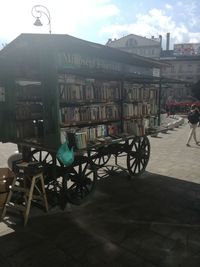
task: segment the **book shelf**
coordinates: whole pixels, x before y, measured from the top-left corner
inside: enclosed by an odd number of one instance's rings
[[[30,143],[30,148],[34,143],[34,147],[39,146],[45,150],[57,151],[63,141],[69,138],[74,141],[73,145],[78,149],[87,148],[91,143],[107,141],[111,138],[124,135],[137,136],[144,136],[150,128],[157,127],[159,79],[153,76],[153,69],[159,67],[159,63],[151,60],[132,56],[128,53],[109,48],[105,46],[95,44],[69,36],[55,35],[38,35],[26,34],[19,36],[13,44],[13,49],[9,47],[3,50],[0,73],[0,97],[1,109],[7,113],[7,119],[3,120],[4,129],[0,135],[1,141],[10,141],[16,143]]]
[[[68,140],[70,146],[73,146],[78,149],[84,149],[89,145],[101,142],[105,142],[114,136],[119,137],[124,134],[129,135],[144,136],[147,129],[151,128],[157,125],[157,88],[152,86],[146,86],[139,84],[135,84],[126,82],[122,83],[118,81],[109,81],[83,78],[76,75],[68,74],[59,74],[58,79],[59,105],[59,115],[61,142]]]
[[[113,137],[117,138],[124,135],[144,136],[147,131],[157,125],[157,106],[158,90],[156,86],[152,86],[136,84],[129,82],[101,80],[82,77],[77,75],[64,73],[57,76],[57,87],[55,95],[54,104],[58,101],[57,112],[59,143],[63,143],[67,140],[69,145],[77,149],[85,149],[89,146],[99,143],[109,142]],[[46,112],[44,95],[42,82],[26,80],[21,79],[16,82],[15,112],[16,130],[15,139],[43,146],[46,139],[46,124],[52,125],[50,121],[46,122]]]
[[[60,194],[66,193],[67,197],[72,203],[81,203],[94,190],[97,177],[97,168],[105,166],[108,162],[111,155],[115,155],[115,163],[118,168],[117,157],[125,156],[128,173],[132,176],[141,174],[146,168],[150,155],[150,144],[147,136],[148,130],[157,125],[158,110],[162,80],[160,76],[155,76],[161,65],[158,61],[141,57],[113,48],[79,39],[69,35],[51,34],[22,34],[1,51],[0,72],[0,124],[1,128],[0,135],[0,141],[16,143],[20,148],[24,160],[41,162],[44,167],[44,174],[48,187]],[[68,141],[69,147],[75,147],[74,162],[69,166],[57,157],[60,148],[66,147],[65,141]],[[66,196],[60,195],[59,200],[63,200]]]
[[[27,80],[17,80],[16,83],[15,111],[16,131],[16,139],[20,140],[32,142],[36,144],[41,144],[44,137],[43,124],[44,117],[43,110],[44,105],[43,102],[43,98],[41,86],[41,82],[37,81]]]
[[[82,78],[75,75],[65,74],[59,76],[58,80],[59,102],[59,118],[61,134],[62,138],[68,140],[70,146],[73,146],[78,149],[86,148],[88,144],[100,140],[102,140],[110,135],[118,134],[120,132],[121,122],[120,124],[121,116],[121,92],[120,83],[113,81],[109,82],[92,79]]]
[[[123,112],[124,126],[124,132],[133,134],[137,136],[141,136],[145,135],[146,131],[158,125],[157,112],[158,114],[158,88],[155,86],[136,84],[125,83],[124,90]]]

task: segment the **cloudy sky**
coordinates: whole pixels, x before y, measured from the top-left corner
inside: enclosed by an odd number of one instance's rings
[[[185,43],[190,42],[195,43],[200,42],[200,0],[183,0],[179,1],[169,0],[37,0],[6,0],[0,2],[0,45],[11,41],[21,33],[48,33],[49,29],[47,18],[44,15],[40,18],[44,26],[40,27],[33,26],[34,18],[31,13],[32,7],[36,5],[44,5],[49,9],[51,17],[52,33],[68,34],[90,41],[105,44],[109,38],[119,38],[131,33],[147,37],[156,36],[163,35],[163,48],[166,48],[165,41],[166,33],[170,31],[170,47],[173,48],[173,43]]]

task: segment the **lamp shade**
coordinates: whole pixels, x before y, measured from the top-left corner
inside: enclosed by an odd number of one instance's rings
[[[37,17],[35,22],[34,25],[37,26],[42,26],[43,25],[38,17]]]

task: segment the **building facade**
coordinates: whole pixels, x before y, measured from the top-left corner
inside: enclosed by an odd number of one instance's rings
[[[128,35],[117,40],[111,40],[109,39],[106,45],[112,47],[142,56],[147,57],[153,58],[161,61],[167,63],[162,66],[160,71],[161,75],[168,78],[183,81],[179,84],[170,84],[163,89],[162,94],[162,106],[166,102],[168,98],[181,99],[191,98],[191,84],[195,83],[200,80],[200,44],[196,43],[174,44],[173,50],[169,50],[170,44],[170,33],[167,33],[166,38],[166,50],[162,49],[162,37],[160,34],[159,38],[154,38],[152,35],[151,39],[132,34]]]
[[[191,85],[195,83],[200,80],[200,52],[196,53],[191,49],[186,49],[184,53],[182,49],[178,51],[177,47],[184,47],[184,45],[187,47],[192,47],[194,44],[175,44],[173,50],[162,51],[159,60],[169,64],[162,67],[161,71],[162,75],[168,78],[179,80],[185,82],[185,84],[174,84],[170,86],[163,94],[162,98],[163,102],[169,97],[171,97],[178,101],[184,100],[188,100],[192,99]],[[200,44],[195,44],[196,47],[198,45],[200,48]]]
[[[115,39],[113,40],[109,39],[106,45],[110,47],[117,48],[134,54],[155,59],[159,59],[160,58],[161,48],[161,36],[157,39],[152,36],[152,40],[145,37],[137,36],[139,35],[130,34],[119,39]]]
[[[185,81],[189,83],[196,83],[199,79],[200,81],[200,44],[178,44],[178,45],[175,44],[173,50],[166,51],[162,51],[160,56],[160,60],[166,62],[170,64],[170,66],[164,66],[162,69],[162,74],[167,77]],[[187,53],[182,52],[177,50],[177,46],[181,46],[183,47],[185,45],[187,47],[195,45],[195,46],[199,45],[199,48],[195,54],[195,52]],[[191,51],[193,50],[188,50]]]

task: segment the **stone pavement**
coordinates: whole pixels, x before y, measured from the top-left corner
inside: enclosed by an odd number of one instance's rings
[[[140,177],[129,180],[124,172],[107,178],[99,180],[94,195],[82,206],[68,206],[64,212],[53,208],[46,216],[41,211],[35,212],[33,207],[28,225],[24,228],[19,221],[8,221],[0,223],[0,267],[26,267],[30,266],[41,267],[89,266],[102,267],[107,266],[112,267],[198,267],[200,263],[200,183],[199,169],[200,148],[194,144],[190,147],[185,146],[189,128],[186,124],[166,134],[159,134],[157,138],[150,138],[152,152],[146,172]],[[0,155],[6,145],[0,144]],[[200,127],[197,134],[200,140]],[[11,144],[9,150],[12,151]],[[5,163],[1,161],[1,166]]]

